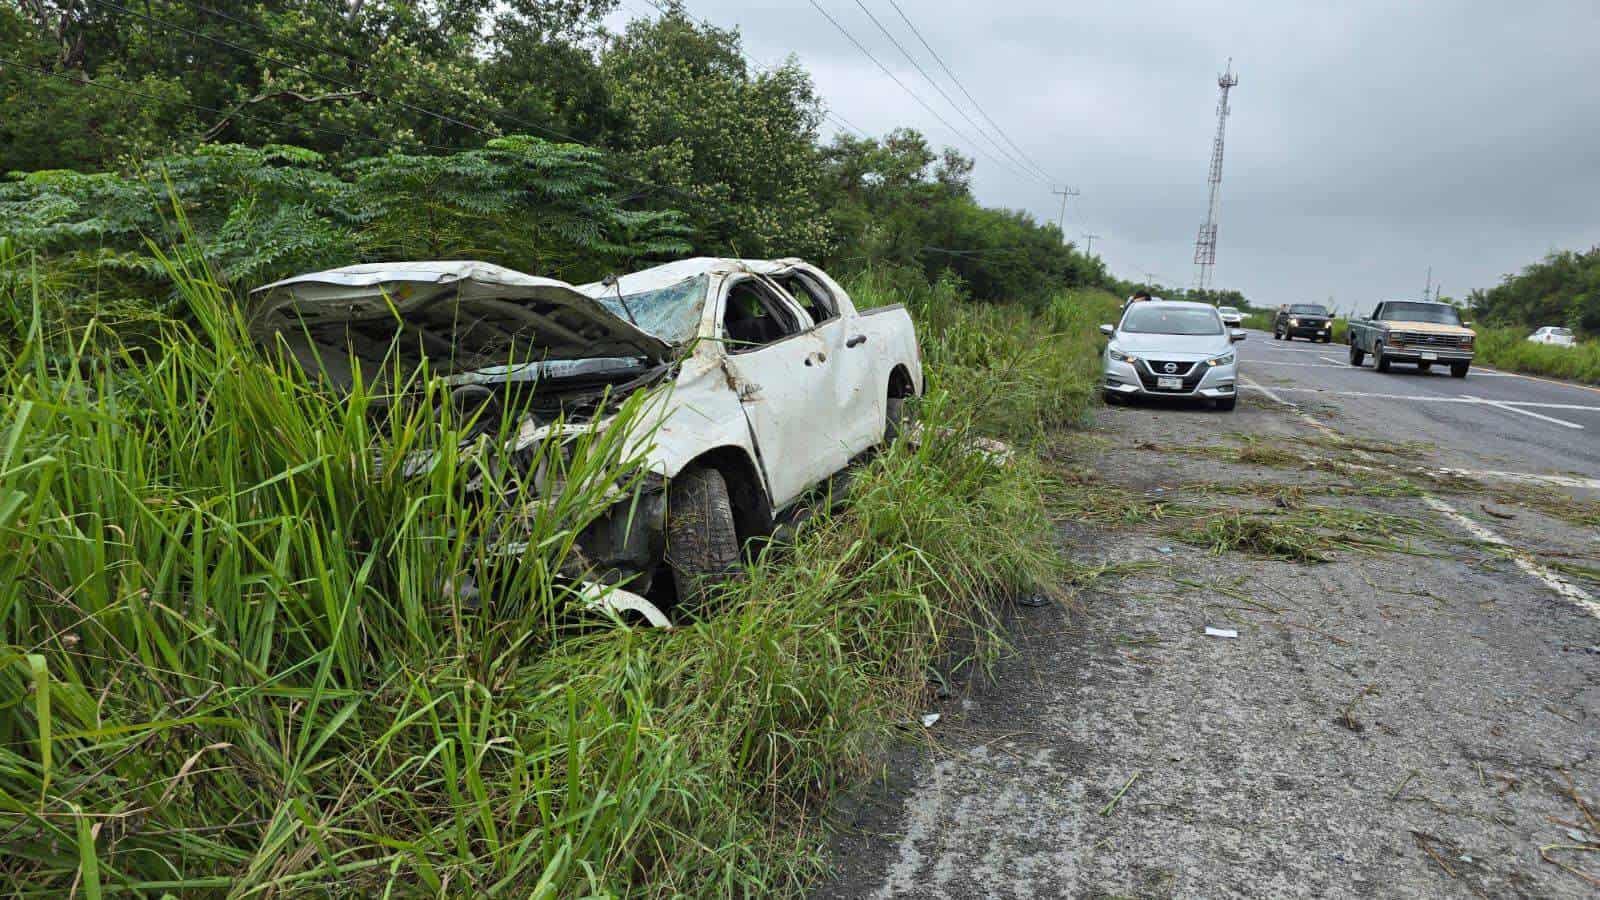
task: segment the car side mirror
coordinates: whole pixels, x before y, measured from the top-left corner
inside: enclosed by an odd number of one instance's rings
[[[1115,332],[1115,326],[1108,324],[1100,324],[1099,329],[1101,334],[1109,338],[1114,336]]]
[[[1240,329],[1236,329],[1231,331],[1230,338],[1230,342],[1241,342],[1246,340],[1247,332]]]

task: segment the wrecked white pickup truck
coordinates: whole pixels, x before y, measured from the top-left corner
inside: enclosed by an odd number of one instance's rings
[[[577,541],[590,570],[583,576],[642,595],[657,576],[669,570],[679,598],[696,597],[735,568],[748,541],[768,534],[805,493],[896,433],[907,401],[923,391],[920,355],[910,316],[899,305],[858,312],[845,290],[821,270],[794,258],[777,261],[695,258],[579,287],[481,262],[411,262],[358,265],[298,276],[256,289],[251,328],[259,340],[285,347],[305,366],[318,368],[349,385],[358,366],[368,384],[378,380],[398,335],[428,359],[432,371],[484,394],[519,398],[520,440],[535,440],[558,414],[569,424],[603,396],[612,401],[648,387],[668,388],[640,428],[649,476],[642,489],[585,529]],[[342,372],[327,361],[348,361]]]

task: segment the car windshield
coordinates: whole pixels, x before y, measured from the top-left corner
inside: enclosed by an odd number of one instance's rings
[[[1214,310],[1206,309],[1156,306],[1148,304],[1138,304],[1129,308],[1119,330],[1132,333],[1184,335],[1214,335],[1222,333],[1222,324],[1218,315]]]
[[[1303,305],[1291,305],[1290,312],[1295,314],[1306,315],[1327,316],[1327,309],[1319,305],[1301,304]]]
[[[1461,321],[1455,308],[1444,304],[1399,302],[1385,304],[1383,318],[1392,321],[1414,322],[1453,325],[1460,325]]]
[[[633,322],[642,330],[671,344],[685,343],[697,335],[709,280],[707,275],[699,275],[662,288],[619,296],[614,292],[600,294],[595,298],[611,312],[626,321]]]

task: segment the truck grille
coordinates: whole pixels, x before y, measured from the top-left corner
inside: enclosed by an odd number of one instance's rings
[[[1414,347],[1452,349],[1464,349],[1467,345],[1467,337],[1462,335],[1396,331],[1391,333],[1390,338],[1392,344]]]
[[[1196,389],[1205,372],[1205,367],[1195,362],[1183,361],[1144,360],[1142,365],[1136,367],[1136,371],[1145,390],[1150,391],[1164,391],[1174,393],[1189,393]],[[1158,388],[1158,377],[1182,377],[1182,388],[1176,390]],[[1166,371],[1166,366],[1170,363],[1176,370],[1172,372]]]

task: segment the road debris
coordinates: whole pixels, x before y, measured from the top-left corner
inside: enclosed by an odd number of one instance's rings
[[[930,713],[922,716],[921,721],[923,727],[930,728],[940,720],[942,716],[938,713]]]
[[[1142,773],[1142,770],[1136,770],[1128,780],[1122,787],[1100,811],[1102,817],[1109,816],[1123,797]]]
[[[1210,626],[1206,626],[1204,632],[1206,636],[1230,639],[1238,637],[1238,630],[1230,628],[1219,628]]]

